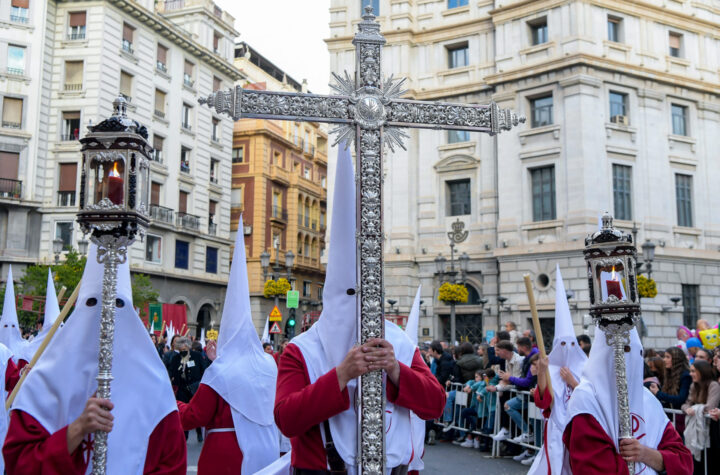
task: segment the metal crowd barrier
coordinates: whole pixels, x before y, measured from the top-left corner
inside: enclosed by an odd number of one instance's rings
[[[506,386],[502,392],[488,393],[488,395],[495,398],[495,413],[489,413],[490,398],[485,398],[480,404],[479,413],[487,416],[494,414],[494,418],[491,422],[492,431],[488,434],[478,429],[485,426],[487,421],[483,418],[478,417],[476,428],[472,430],[461,425],[460,417],[463,409],[471,406],[471,399],[475,394],[468,394],[462,391],[464,384],[458,383],[452,383],[448,392],[455,390],[455,400],[452,406],[452,418],[449,427],[453,429],[485,438],[489,438],[492,443],[491,457],[500,457],[500,442],[493,441],[492,436],[501,430],[500,398],[504,394],[510,394],[508,400],[517,395],[523,398],[523,405],[520,412],[523,420],[528,424],[529,432],[533,434],[533,441],[529,443],[515,443],[531,450],[541,450],[545,420],[542,415],[542,410],[538,409],[530,399],[530,392],[518,390],[511,386]],[[674,426],[682,436],[685,415],[682,410],[665,408],[665,412]],[[508,415],[510,434],[506,442],[515,437],[521,434],[521,430]],[[707,462],[708,448],[705,448],[703,454],[704,475],[708,475]],[[709,419],[708,415],[704,416]]]

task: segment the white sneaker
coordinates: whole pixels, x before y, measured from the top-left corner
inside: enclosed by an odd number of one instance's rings
[[[472,448],[474,444],[474,440],[468,439],[466,439],[461,445],[460,443],[460,447],[468,448]]]
[[[520,454],[513,457],[513,460],[520,462],[521,461],[531,456],[532,456],[531,450],[527,449],[525,451]]]
[[[492,439],[499,442],[503,441],[508,439],[509,433],[507,429],[503,427],[498,433],[492,436]]]
[[[448,432],[454,429],[451,424],[453,423],[449,422],[444,422],[443,424],[444,426],[442,430],[443,433]]]
[[[521,461],[522,464],[528,466],[532,465],[536,456],[537,455],[534,455]]]
[[[473,448],[475,449],[479,449],[480,447],[480,442],[479,437],[473,440]]]
[[[513,443],[519,444],[524,443],[528,443],[532,442],[533,439],[531,434],[527,433],[523,433],[518,436],[510,440]]]

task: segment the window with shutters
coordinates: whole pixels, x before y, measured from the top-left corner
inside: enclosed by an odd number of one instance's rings
[[[217,224],[215,220],[216,213],[217,207],[217,201],[209,200],[208,217],[208,224],[209,222],[208,230],[208,234],[212,235],[216,235],[217,229]]]
[[[184,269],[188,269],[189,263],[189,242],[180,240],[176,240],[175,251],[175,268]]]
[[[206,249],[206,262],[205,271],[208,273],[217,274],[218,248],[208,246]]]
[[[669,56],[681,58],[683,54],[682,48],[683,44],[683,35],[679,33],[669,32],[668,36],[669,52]]]
[[[675,174],[676,184],[676,196],[677,222],[678,226],[689,227],[693,227],[692,180],[692,176],[683,174]]]
[[[538,45],[543,44],[548,42],[548,31],[547,18],[546,17],[539,19],[528,22],[528,26],[530,30],[530,39],[532,45]]]
[[[448,68],[450,69],[463,67],[468,66],[469,62],[469,48],[467,43],[451,46],[447,46],[448,62]]]
[[[157,69],[167,74],[168,69],[167,68],[167,64],[168,48],[162,45],[163,44],[158,44],[156,54],[156,65]]]
[[[191,149],[183,146],[181,148],[180,167],[180,171],[186,173],[190,173],[190,167]]]
[[[80,111],[66,111],[62,113],[62,122],[61,141],[73,141],[79,139],[80,125]]]
[[[122,49],[122,50],[128,53],[132,54],[134,53],[133,44],[134,34],[135,28],[130,25],[126,23],[123,23]]]
[[[154,112],[155,116],[161,118],[165,118],[166,93],[159,89],[155,89],[155,107]]]
[[[73,224],[72,220],[67,222],[56,222],[55,233],[55,238],[61,240],[63,244],[63,250],[68,250],[72,249],[73,235]]]
[[[86,11],[80,11],[78,12],[70,12],[68,20],[68,29],[67,34],[69,40],[84,40],[86,36]]]
[[[686,136],[690,134],[688,132],[687,121],[687,112],[688,108],[686,106],[675,104],[671,104],[672,133],[676,135]]]
[[[6,186],[10,186],[4,183],[5,180],[17,180],[18,176],[19,158],[19,154],[10,152],[0,151],[0,196],[6,196],[2,194],[7,192]]]
[[[189,131],[192,129],[191,123],[192,117],[192,108],[189,104],[183,103],[182,110],[182,124],[181,124],[183,128]]]
[[[219,35],[215,32],[213,35],[213,52],[217,54],[219,54],[220,43],[221,39]]]
[[[614,164],[612,167],[613,181],[614,217],[620,220],[632,220],[632,167],[623,165]]]
[[[552,94],[547,96],[530,99],[531,119],[531,127],[539,127],[553,124],[553,98]]]
[[[555,193],[554,166],[549,166],[530,170],[531,175],[532,193],[533,221],[543,221],[556,219],[556,202]]]
[[[25,47],[13,45],[8,45],[7,50],[7,73],[10,75],[23,76],[25,73],[26,58],[25,53]]]
[[[151,154],[151,160],[159,163],[163,163],[163,157],[164,137],[161,136],[154,133],[153,138],[153,150]]]
[[[238,188],[233,188],[231,191],[231,208],[242,208],[243,204],[243,198],[244,190],[243,186]]]
[[[213,159],[211,159],[210,164],[210,179],[211,183],[217,184],[219,180],[219,168],[220,164],[219,160]]]
[[[699,300],[698,296],[699,292],[699,285],[681,284],[682,301],[683,309],[683,324],[689,328],[693,328],[696,326],[699,315]]]
[[[245,147],[241,146],[240,147],[236,147],[232,149],[232,163],[243,163],[244,159],[244,148]]]
[[[83,61],[65,61],[65,70],[64,91],[80,91],[83,87],[83,79],[84,65]]]
[[[213,78],[213,92],[216,92],[222,88],[222,83],[221,79],[215,76]]]
[[[150,204],[153,206],[160,206],[162,184],[157,182],[152,181],[151,184],[151,189]]]
[[[23,99],[7,97],[4,97],[2,107],[2,127],[17,129],[22,129],[23,104]]]
[[[192,88],[194,84],[194,64],[189,61],[185,60],[184,67],[184,73],[183,80],[185,86]]]
[[[148,234],[146,236],[146,245],[145,260],[152,263],[161,264],[162,237]]]
[[[10,21],[17,23],[27,24],[29,21],[29,0],[11,0]]]
[[[57,206],[75,206],[77,169],[77,163],[63,163],[59,165],[59,178],[57,202]]]
[[[220,140],[220,119],[216,118],[212,118],[211,123],[211,140],[214,142],[219,142]]]
[[[132,94],[133,76],[125,71],[121,71],[120,78],[120,94],[125,98],[128,103],[132,102]]]
[[[471,214],[471,200],[470,179],[464,179],[460,180],[446,181],[447,199],[447,216],[458,216]]]
[[[179,213],[187,213],[188,205],[188,201],[189,193],[181,190],[182,191],[179,191],[178,209]]]

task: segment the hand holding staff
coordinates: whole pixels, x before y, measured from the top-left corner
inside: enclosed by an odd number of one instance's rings
[[[31,369],[36,363],[50,342],[58,328],[70,311],[78,297],[81,285],[80,281],[67,301],[65,305],[48,332],[40,346],[27,366]],[[6,401],[6,411],[10,408],[18,392],[29,372],[30,371],[24,371],[20,379]],[[60,300],[66,288],[62,288],[58,300]]]
[[[524,280],[530,306],[533,325],[540,356],[541,358],[545,358],[547,356],[545,351],[544,340],[541,329],[531,280],[529,274],[524,274]],[[545,376],[547,383],[548,390],[552,398],[553,393],[551,381],[548,369]]]

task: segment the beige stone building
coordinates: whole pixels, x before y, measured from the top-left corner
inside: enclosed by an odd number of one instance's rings
[[[351,41],[364,4],[375,5],[386,41],[383,60],[384,74],[408,78],[409,98],[477,103],[494,102],[528,116],[527,124],[497,136],[436,131],[411,131],[407,152],[388,154],[385,165],[386,298],[398,300],[401,313],[408,310],[418,284],[423,284],[421,339],[449,338],[449,308],[436,300],[440,277],[436,272],[435,257],[440,253],[449,258],[447,234],[453,221],[463,220],[469,238],[455,249],[470,256],[467,279],[472,301],[457,308],[458,338],[475,340],[509,320],[529,329],[529,310],[521,276],[531,274],[546,333],[552,332],[555,268],[559,264],[570,296],[570,304],[578,334],[587,326],[588,292],[582,252],[584,237],[596,229],[599,215],[606,209],[615,215],[617,226],[656,246],[651,271],[660,291],[656,298],[642,300],[647,345],[663,348],[675,342],[675,327],[684,323],[692,327],[700,315],[715,323],[720,316],[720,196],[713,191],[720,174],[716,151],[720,149],[720,10],[714,1],[507,0],[332,0],[329,46],[332,72],[354,71],[354,51]]]

